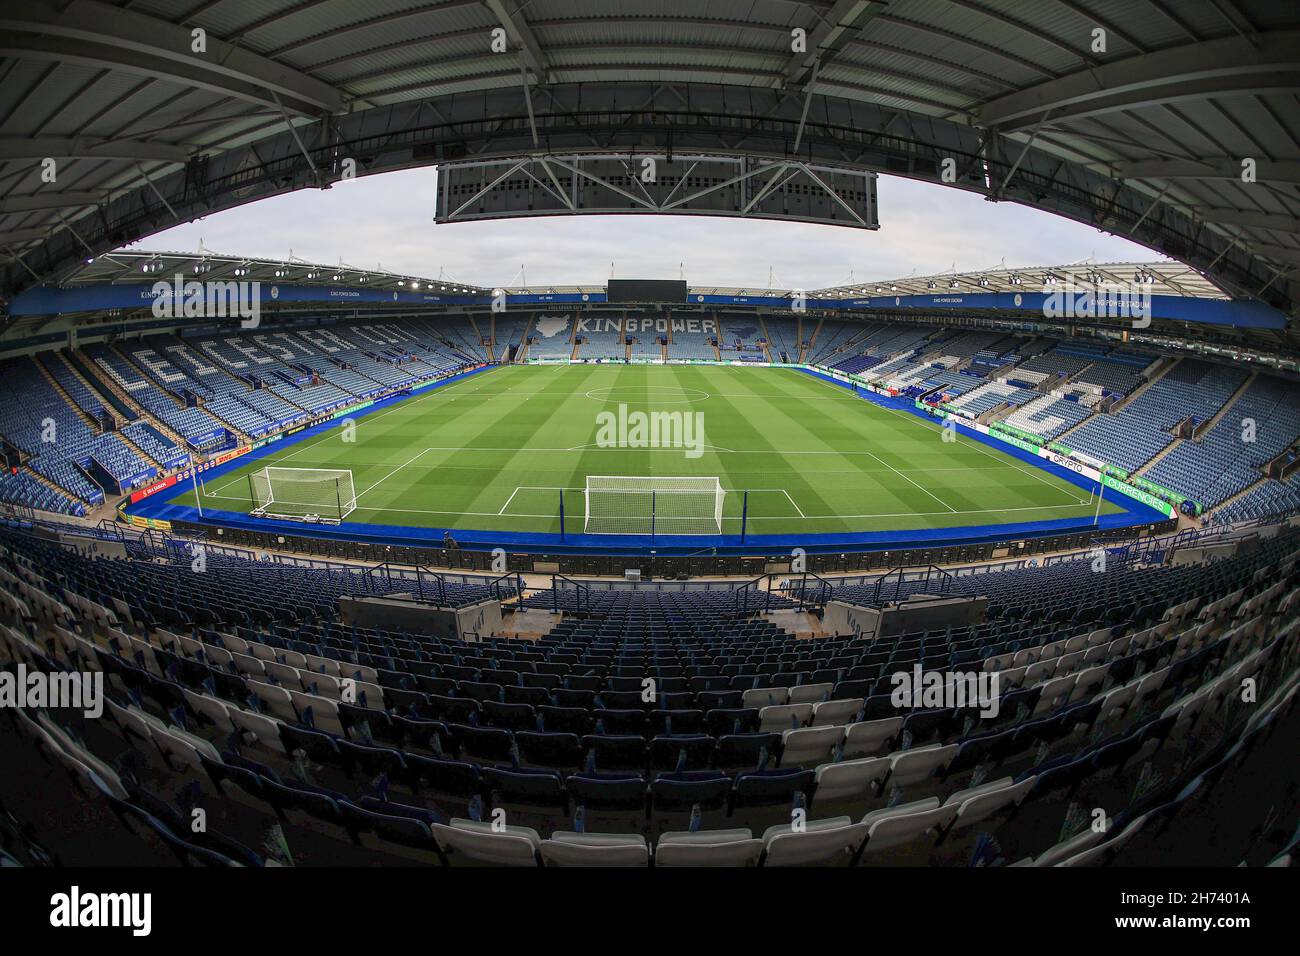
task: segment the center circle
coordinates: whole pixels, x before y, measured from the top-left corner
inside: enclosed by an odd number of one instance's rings
[[[588,398],[605,403],[650,404],[688,404],[705,401],[711,397],[709,393],[701,389],[658,386],[610,386],[588,390],[584,394]],[[657,398],[655,392],[673,394],[672,398]]]

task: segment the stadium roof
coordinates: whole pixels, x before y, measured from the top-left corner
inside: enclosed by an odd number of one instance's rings
[[[0,19],[0,294],[7,298],[31,284],[63,282],[90,258],[195,216],[289,190],[327,185],[355,171],[358,175],[461,159],[707,149],[783,162],[811,161],[882,171],[951,185],[1052,211],[1140,242],[1193,266],[1234,297],[1260,298],[1295,316],[1300,291],[1300,5],[1262,0],[709,0],[658,0],[642,9],[609,0],[369,0],[362,5],[319,0],[144,0],[132,3],[30,1],[7,6]]]
[[[64,285],[133,282],[156,278],[169,279],[175,274],[217,280],[239,277],[250,281],[419,288],[452,292],[491,292],[490,288],[462,282],[443,275],[433,277],[391,272],[378,265],[372,270],[339,261],[335,264],[314,263],[298,258],[277,259],[221,254],[205,249],[194,253],[132,250],[115,252],[88,260],[65,280]],[[1193,269],[1174,262],[1128,263],[1097,263],[1086,261],[1073,264],[996,269],[877,280],[807,291],[813,297],[843,298],[883,293],[916,294],[953,289],[983,292],[1010,292],[1049,288],[1053,283],[1069,281],[1084,288],[1090,285],[1142,287],[1152,294],[1224,299],[1224,293]],[[794,296],[793,288],[733,287],[690,284],[691,292],[709,295],[759,295]],[[604,284],[504,286],[507,293],[605,293]]]
[[[1191,268],[1176,262],[1124,263],[1100,263],[1085,261],[1066,265],[1005,268],[968,272],[954,272],[851,284],[817,291],[819,295],[830,295],[835,298],[888,293],[907,295],[948,290],[980,292],[1011,292],[1048,289],[1059,283],[1071,283],[1079,288],[1117,286],[1143,289],[1155,295],[1194,296],[1204,298],[1227,298],[1225,294],[1203,275]]]
[[[170,280],[175,274],[212,281],[237,278],[268,283],[280,282],[342,286],[359,285],[439,289],[450,292],[482,293],[492,291],[482,286],[458,281],[443,275],[433,277],[391,272],[378,263],[373,270],[340,261],[334,264],[315,263],[296,257],[281,259],[224,254],[202,249],[196,252],[124,250],[88,259],[64,280],[63,285],[109,284],[161,279]]]

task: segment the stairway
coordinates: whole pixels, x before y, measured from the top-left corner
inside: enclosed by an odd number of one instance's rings
[[[477,323],[472,315],[467,314],[466,317],[470,323],[480,347],[485,349],[489,362],[495,361],[494,356],[494,335],[490,334],[486,337],[482,335]],[[492,327],[495,325],[495,314],[491,317]]]
[[[102,431],[102,424],[96,420],[77,403],[45,365],[45,360],[42,356],[33,355],[32,359],[42,375],[63,400],[66,405],[72,410],[90,427],[97,432]]]
[[[90,503],[69,490],[40,474],[28,466],[23,466],[20,470],[24,474],[33,479],[45,487],[72,501],[80,502],[88,508],[93,507]]]
[[[1089,422],[1095,419],[1100,413],[1095,411],[1075,425],[1072,426],[1057,436],[1053,441],[1063,443],[1067,436],[1081,428]]]
[[[1248,495],[1272,479],[1265,477],[1261,477],[1241,491],[1237,493],[1210,509],[1210,514],[1215,515],[1221,510],[1225,508]]]
[[[801,358],[801,362],[807,362],[807,357],[814,354],[817,339],[825,320],[819,317],[817,324],[809,341],[807,349],[803,351]]]
[[[131,415],[132,419],[148,417],[143,408],[96,363],[83,353],[63,357],[74,370],[81,371],[83,379],[87,379],[86,371],[95,378],[90,383],[106,396],[111,394]]]
[[[1182,357],[1177,357],[1170,364],[1162,366],[1157,370],[1156,374],[1114,405],[1111,412],[1115,414],[1134,401],[1146,391],[1169,373],[1182,361]]]
[[[139,456],[142,460],[156,468],[160,473],[164,471],[162,463],[147,453],[128,436],[119,431],[113,433],[117,439]]]
[[[1254,383],[1258,377],[1258,371],[1252,371],[1239,388],[1229,397],[1221,408],[1209,419],[1196,428],[1194,432],[1195,440],[1211,431]]]
[[[1184,441],[1180,438],[1174,438],[1171,442],[1149,460],[1143,464],[1132,473],[1135,475],[1145,475],[1147,471],[1162,460]]]

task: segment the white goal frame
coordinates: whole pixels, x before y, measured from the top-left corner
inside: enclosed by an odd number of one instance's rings
[[[249,474],[250,514],[254,516],[311,523],[340,523],[356,509],[356,492],[351,469],[310,468],[278,466],[266,466]],[[316,495],[305,489],[316,485]]]
[[[636,534],[721,535],[725,493],[717,476],[599,476],[587,475],[584,490],[584,534]],[[621,512],[606,510],[605,505],[615,503],[619,498],[625,506]]]

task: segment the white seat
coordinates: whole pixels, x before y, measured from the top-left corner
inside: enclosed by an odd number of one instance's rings
[[[944,802],[944,806],[957,805],[957,815],[952,828],[957,829],[974,824],[993,816],[1005,808],[1018,806],[1030,792],[1037,778],[1032,776],[1016,784],[1010,776],[953,794]]]
[[[254,712],[231,706],[227,708],[227,713],[233,725],[243,733],[251,735],[260,745],[280,753],[286,753],[279,731],[280,722],[271,716]]]
[[[870,854],[911,842],[930,830],[941,830],[955,818],[959,808],[955,805],[940,805],[937,796],[924,800],[871,812],[864,817],[863,823],[868,829],[865,853]]]
[[[298,669],[306,669],[306,658],[302,653],[292,650],[279,649],[276,653],[277,659],[283,664]]]
[[[537,866],[541,839],[536,831],[528,827],[506,826],[501,831],[494,831],[490,823],[455,818],[448,824],[433,824],[431,828],[434,837],[443,848],[476,862],[496,865],[519,866]]]
[[[1041,649],[1037,647],[1033,647],[1023,649],[1015,653],[1012,658],[1012,666],[1030,665],[1038,661],[1040,657],[1040,653]]]
[[[850,723],[862,708],[864,702],[864,698],[850,698],[815,703],[812,722],[813,726],[821,726],[842,725]]]
[[[1026,682],[1027,666],[1021,666],[999,671],[999,681],[1003,692],[1022,687]]]
[[[341,696],[340,679],[333,674],[311,672],[305,669],[300,669],[298,673],[304,691],[311,693],[312,684],[316,689],[314,693],[338,701]]]
[[[848,725],[845,736],[844,757],[874,756],[887,744],[897,737],[903,725],[904,718],[900,716],[856,723]]]
[[[1032,686],[1053,676],[1057,672],[1059,658],[1049,657],[1027,666],[1024,677],[1024,682]]]
[[[339,678],[351,678],[359,682],[378,685],[378,672],[374,668],[364,665],[343,661],[339,661]]]
[[[541,842],[540,851],[544,864],[550,866],[643,867],[649,864],[649,848],[644,837],[638,834],[591,834],[566,831],[555,831],[550,838]]]
[[[1085,651],[1081,650],[1065,653],[1058,659],[1057,666],[1056,675],[1061,676],[1065,676],[1073,672],[1082,665]]]
[[[789,703],[811,703],[826,702],[829,694],[834,690],[834,683],[802,684],[789,689]]]
[[[245,681],[245,685],[249,690],[259,701],[264,711],[283,720],[296,723],[299,719],[298,714],[293,705],[291,696],[289,691],[284,688],[250,679]]]
[[[765,849],[764,866],[790,866],[847,864],[851,862],[866,834],[866,825],[853,823],[850,817],[842,816],[818,821],[808,821],[800,832],[796,832],[791,824],[776,825],[765,831],[762,841]]]
[[[257,658],[239,653],[232,653],[232,661],[237,673],[242,676],[251,677],[257,680],[261,680],[265,677],[264,662]]]
[[[742,695],[742,707],[749,708],[764,708],[770,706],[781,705],[789,702],[789,689],[784,687],[776,687],[772,688],[752,688],[744,691]]]
[[[1110,664],[1104,664],[1079,671],[1075,676],[1075,682],[1069,698],[1070,703],[1090,698],[1104,683],[1107,674],[1110,668]]]
[[[303,690],[298,670],[290,666],[273,661],[263,661],[263,669],[268,678],[273,678],[279,685],[292,692]]]
[[[938,744],[895,753],[890,756],[891,763],[890,786],[904,786],[929,779],[937,771],[947,766],[956,755],[959,749],[957,744],[943,745]]]
[[[780,766],[789,767],[804,765],[814,766],[830,758],[835,748],[844,738],[844,729],[838,726],[810,727],[787,730],[782,733],[782,750]]]
[[[813,714],[813,705],[808,703],[765,706],[759,710],[760,732],[777,732],[806,725]]]
[[[304,655],[307,668],[315,674],[324,673],[337,677],[339,676],[339,662],[333,659],[321,657],[314,655],[309,654]]]
[[[1103,698],[1100,712],[1098,718],[1103,722],[1111,716],[1125,709],[1132,703],[1136,696],[1139,681],[1134,681],[1107,692]]]
[[[215,762],[221,762],[220,752],[208,741],[190,734],[176,727],[163,728],[152,727],[152,739],[161,752],[174,762],[184,765],[197,772],[205,772],[199,757],[200,754]]]
[[[1079,867],[1092,865],[1107,853],[1117,852],[1139,832],[1148,820],[1150,814],[1144,814],[1129,823],[1119,834],[1107,834],[1106,839],[1072,855],[1059,860],[1054,865],[1060,867]]]
[[[158,724],[157,719],[132,705],[124,707],[116,704],[112,699],[105,697],[106,712],[123,730],[133,734],[141,740],[152,740],[152,729]]]
[[[364,706],[368,709],[377,710],[385,710],[385,703],[381,686],[374,682],[343,675],[340,679],[340,700],[345,700],[349,694],[354,695],[354,700],[346,701],[357,706]],[[350,679],[352,684],[347,684]]]
[[[1099,843],[1105,838],[1105,832],[1098,832],[1089,827],[1078,834],[1055,845],[1034,859],[1033,865],[1037,867],[1055,866],[1062,861],[1066,860]]]
[[[219,699],[183,688],[182,692],[189,707],[196,713],[201,715],[209,720],[222,731],[228,733],[234,731],[235,727],[229,715],[227,705]]]
[[[815,772],[815,787],[813,799],[815,806],[842,800],[854,800],[874,795],[879,785],[889,774],[891,763],[890,757],[867,757],[819,765]]]
[[[757,865],[763,852],[763,841],[753,837],[749,828],[717,831],[673,832],[661,834],[655,846],[654,858],[656,866],[679,867],[699,866],[716,867],[744,867]]]
[[[315,729],[338,736],[344,736],[344,729],[338,714],[338,705],[333,701],[321,696],[290,690],[289,695],[301,721],[307,708],[312,708],[312,723]]]
[[[208,663],[222,670],[228,670],[227,665],[233,661],[233,656],[231,652],[223,648],[212,645],[204,645],[204,656]]]
[[[1042,684],[1038,701],[1034,710],[1035,716],[1045,713],[1054,709],[1063,698],[1067,698],[1076,680],[1076,674],[1059,677],[1055,677]]]

